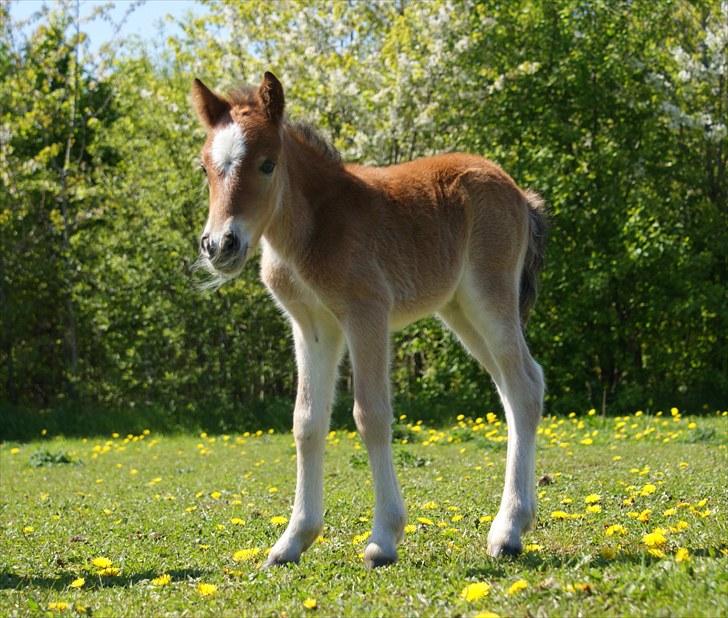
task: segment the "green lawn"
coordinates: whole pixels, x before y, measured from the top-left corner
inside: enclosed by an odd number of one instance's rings
[[[371,521],[372,495],[365,453],[356,434],[341,431],[330,434],[326,468],[326,529],[299,564],[265,571],[258,568],[289,514],[295,479],[295,452],[290,435],[170,436],[147,435],[78,439],[49,438],[23,444],[7,443],[0,446],[0,615],[37,615],[50,610],[101,616],[178,615],[429,615],[565,616],[589,615],[715,616],[728,614],[728,418],[725,412],[702,418],[672,417],[668,411],[662,416],[546,418],[541,425],[537,469],[540,478],[539,527],[525,538],[526,554],[514,559],[492,559],[485,554],[489,520],[495,513],[503,484],[505,425],[493,415],[436,430],[403,422],[397,426],[396,460],[410,518],[398,565],[367,572],[360,557]],[[472,600],[463,599],[465,587],[475,582],[488,584],[470,589]],[[52,463],[65,453],[74,463]],[[168,573],[170,582],[152,581]]]

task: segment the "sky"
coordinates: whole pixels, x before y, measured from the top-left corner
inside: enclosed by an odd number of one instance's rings
[[[190,11],[196,14],[204,14],[208,9],[194,0],[147,0],[131,13],[120,33],[121,36],[137,35],[144,39],[152,39],[157,35],[160,24],[168,14],[178,18]],[[10,14],[13,21],[26,20],[45,6],[53,7],[56,3],[52,0],[10,0]],[[106,21],[97,18],[81,27],[89,35],[91,52],[97,50],[99,46],[111,38],[113,30],[112,25]],[[134,3],[129,0],[118,0],[114,2],[94,0],[80,0],[80,11],[81,17],[87,16],[99,5],[114,4],[110,15],[114,22],[120,21],[126,12]],[[177,31],[173,24],[167,23],[164,30],[169,34],[173,34]]]

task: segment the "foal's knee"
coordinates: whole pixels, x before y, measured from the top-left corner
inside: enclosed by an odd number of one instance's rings
[[[393,416],[391,407],[388,401],[377,401],[366,399],[356,401],[353,414],[356,426],[358,431],[365,443],[376,442],[387,442],[391,441]]]

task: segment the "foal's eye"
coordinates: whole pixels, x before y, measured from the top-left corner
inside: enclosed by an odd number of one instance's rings
[[[275,167],[275,162],[267,158],[261,165],[259,169],[262,173],[268,175],[272,173]]]

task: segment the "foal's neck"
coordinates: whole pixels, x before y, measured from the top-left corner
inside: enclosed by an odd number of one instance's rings
[[[333,196],[342,193],[349,182],[353,184],[357,181],[347,173],[341,164],[327,158],[296,134],[294,129],[284,125],[282,152],[283,174],[280,180],[279,202],[264,235],[265,239],[278,254],[287,262],[295,263],[305,259],[313,248],[319,210],[326,207],[333,200]]]

